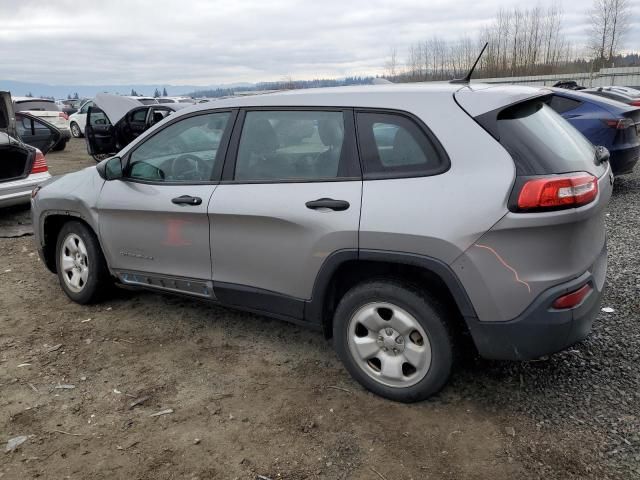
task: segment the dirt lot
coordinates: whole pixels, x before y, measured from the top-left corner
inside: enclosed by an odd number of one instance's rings
[[[638,228],[640,224],[640,181],[637,174],[618,180],[608,220],[611,258],[606,304],[616,311],[600,315],[591,338],[571,350],[542,361],[522,363],[490,362],[472,358],[463,362],[452,381],[437,398],[415,405],[394,404],[364,391],[347,374],[321,334],[281,322],[179,298],[120,290],[110,302],[86,308],[70,302],[39,260],[30,236],[0,240],[0,443],[24,434],[29,439],[13,452],[0,453],[0,479],[52,478],[219,479],[431,479],[594,478],[628,479],[640,477],[640,336],[638,300]],[[73,140],[64,152],[47,155],[54,175],[93,164],[80,140]],[[28,222],[28,211],[16,209],[0,212],[0,225]],[[170,408],[172,413],[150,416]]]

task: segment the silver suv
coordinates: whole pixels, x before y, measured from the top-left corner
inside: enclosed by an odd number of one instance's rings
[[[613,179],[604,149],[597,149],[547,105],[549,91],[526,87],[436,84],[353,87],[299,91],[231,99],[189,107],[158,123],[113,157],[93,167],[52,180],[35,193],[32,204],[37,246],[47,267],[58,274],[63,291],[73,300],[82,304],[98,301],[114,283],[188,295],[324,330],[351,375],[372,392],[404,403],[423,399],[440,390],[449,377],[461,336],[470,335],[481,356],[496,359],[530,359],[563,349],[588,335],[603,291],[606,267],[604,212],[612,191]],[[92,149],[99,151],[101,138],[88,137]]]

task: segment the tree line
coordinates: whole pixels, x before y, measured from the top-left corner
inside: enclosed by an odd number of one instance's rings
[[[385,77],[397,81],[421,81],[450,79],[464,76],[477,57],[486,41],[488,46],[477,67],[474,76],[478,78],[538,75],[556,73],[571,73],[628,63],[629,58],[619,54],[629,23],[630,12],[628,0],[593,0],[593,6],[585,20],[585,27],[589,28],[589,45],[577,45],[568,41],[563,31],[563,12],[560,6],[553,5],[545,9],[539,6],[527,8],[500,9],[494,19],[473,37],[466,35],[454,41],[448,41],[436,36],[410,45],[403,63],[395,48],[390,51],[385,66]]]

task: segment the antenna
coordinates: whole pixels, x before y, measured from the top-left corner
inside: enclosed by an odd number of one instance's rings
[[[477,65],[488,45],[488,42],[486,42],[476,60],[465,77],[458,79],[453,79],[448,83],[455,84],[469,84],[473,73]]]

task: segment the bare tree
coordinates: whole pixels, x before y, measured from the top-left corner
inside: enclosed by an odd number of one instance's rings
[[[611,32],[609,36],[609,46],[608,59],[612,60],[622,42],[621,41],[629,27],[630,11],[628,0],[611,0]]]
[[[397,50],[395,47],[390,50],[389,57],[385,65],[385,75],[391,77],[395,77],[398,73],[398,67]]]

